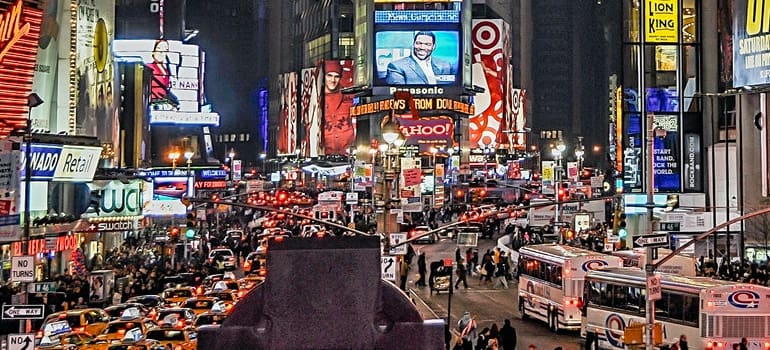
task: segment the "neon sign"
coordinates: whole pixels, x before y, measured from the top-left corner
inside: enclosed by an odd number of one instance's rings
[[[30,33],[31,27],[30,23],[28,22],[21,25],[20,20],[23,4],[21,0],[20,0],[7,11],[7,12],[0,17],[0,33],[3,33],[0,37],[0,45],[2,49],[0,52],[0,62],[2,62],[9,50],[14,47],[17,42],[23,37]]]

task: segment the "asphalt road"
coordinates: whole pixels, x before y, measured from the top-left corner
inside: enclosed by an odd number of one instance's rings
[[[509,283],[509,289],[495,289],[480,284],[478,277],[468,277],[469,289],[462,288],[453,293],[451,300],[451,324],[455,329],[457,321],[465,311],[469,311],[477,322],[479,330],[497,323],[498,327],[502,327],[504,319],[510,319],[513,326],[517,330],[518,342],[517,349],[526,349],[529,344],[535,344],[538,350],[542,349],[551,350],[560,345],[563,350],[581,350],[582,342],[578,332],[563,332],[557,335],[548,330],[546,324],[531,320],[522,321],[519,314],[517,304],[517,286],[515,281]],[[417,278],[416,257],[413,262],[406,288],[413,290],[416,304],[425,317],[434,317],[445,318],[449,307],[449,296],[447,292],[431,295],[429,287],[419,287],[414,284]],[[413,245],[416,251],[424,251],[426,255],[426,262],[429,267],[431,262],[447,258],[454,259],[456,245],[454,241],[447,239],[443,239],[435,244],[417,244]],[[480,256],[488,249],[492,249],[497,240],[480,239],[478,247]],[[460,248],[464,255],[466,247]]]

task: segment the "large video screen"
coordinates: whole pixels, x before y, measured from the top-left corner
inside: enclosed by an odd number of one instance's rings
[[[422,30],[381,30],[376,32],[374,41],[376,73],[375,85],[384,86],[420,86],[453,85],[458,84],[462,81],[460,55],[461,43],[459,30]]]

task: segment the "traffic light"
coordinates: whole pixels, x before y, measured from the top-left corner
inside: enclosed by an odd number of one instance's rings
[[[185,235],[186,239],[192,239],[194,238],[196,234],[195,230],[196,224],[196,218],[193,212],[187,213],[186,228]]]
[[[169,229],[169,234],[170,240],[174,241],[178,239],[180,233],[180,229],[179,228],[174,226]]]
[[[558,197],[558,200],[561,202],[567,201],[570,199],[570,195],[568,185],[569,184],[563,183],[559,186],[557,193]]]
[[[626,216],[624,213],[619,215],[619,219],[617,233],[621,240],[625,240],[625,239],[627,235],[626,225],[627,227],[626,220]]]

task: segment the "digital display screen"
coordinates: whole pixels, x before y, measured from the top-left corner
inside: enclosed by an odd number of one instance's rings
[[[460,61],[461,43],[459,30],[424,30],[380,30],[375,33],[375,85],[384,86],[417,86],[456,85],[462,80]]]

